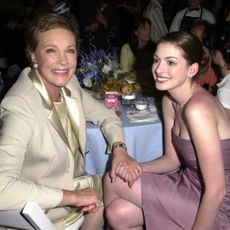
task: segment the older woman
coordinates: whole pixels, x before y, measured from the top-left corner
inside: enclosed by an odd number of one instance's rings
[[[114,153],[113,169],[112,178],[116,179],[116,170],[118,162],[127,161],[133,169],[134,174],[139,167],[134,160],[129,157],[126,150],[121,122],[113,112],[106,109],[104,105],[98,103],[88,94],[82,90],[74,74],[77,62],[77,33],[68,21],[61,17],[54,14],[48,14],[33,21],[27,36],[27,54],[34,68],[27,67],[23,70],[18,80],[9,91],[2,101],[1,106],[0,167],[0,209],[21,209],[27,201],[31,200],[36,202],[43,208],[57,229],[64,229],[75,224],[77,219],[86,213],[82,229],[99,229],[102,224],[102,215],[103,209],[100,202],[101,181],[100,176],[84,177],[84,165],[86,145],[86,119],[100,126],[102,131],[108,142],[108,150]]]

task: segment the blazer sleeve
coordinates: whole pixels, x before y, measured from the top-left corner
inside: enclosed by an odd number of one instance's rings
[[[63,194],[62,190],[40,184],[35,180],[31,180],[23,176],[24,167],[31,167],[27,159],[28,155],[27,148],[30,144],[30,137],[32,136],[36,123],[30,106],[21,96],[7,96],[1,103],[1,120],[0,133],[1,131],[0,140],[0,210],[9,209],[19,209],[23,207],[27,201],[35,201],[43,208],[52,208],[57,206],[61,201]],[[33,174],[33,168],[31,168],[31,174]],[[43,160],[38,158],[38,162]]]
[[[74,81],[78,90],[80,93],[80,95],[82,102],[83,109],[85,114],[86,120],[91,122],[98,126],[101,130],[109,145],[108,146],[108,152],[111,152],[112,145],[113,143],[118,141],[125,142],[124,132],[122,124],[120,119],[113,110],[109,110],[103,103],[99,102],[92,97],[88,92],[83,89],[82,89],[77,80],[76,78]]]

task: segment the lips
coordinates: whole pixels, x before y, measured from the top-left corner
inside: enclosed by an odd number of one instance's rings
[[[164,77],[156,77],[155,80],[160,83],[164,83],[164,82],[168,81],[168,78]]]
[[[53,69],[52,71],[54,75],[62,77],[68,76],[69,72],[69,69]]]
[[[61,74],[62,75],[67,73],[69,71],[66,69],[55,69],[51,71],[56,74]]]

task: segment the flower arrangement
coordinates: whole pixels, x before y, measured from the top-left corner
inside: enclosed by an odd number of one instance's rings
[[[79,59],[77,70],[77,77],[79,81],[82,86],[88,89],[92,89],[93,84],[98,83],[99,83],[105,80],[108,75],[113,75],[115,78],[121,72],[119,69],[118,61],[118,57],[117,53],[113,52],[106,52],[102,49],[96,50],[97,49],[93,50],[88,54],[80,54]]]

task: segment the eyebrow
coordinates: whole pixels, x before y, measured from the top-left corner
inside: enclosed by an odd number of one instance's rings
[[[178,57],[172,56],[168,56],[163,59],[178,59]],[[159,58],[155,53],[153,56]]]
[[[59,47],[57,45],[49,44],[48,44],[44,46],[46,47],[44,48],[51,47],[55,47],[53,48]],[[74,45],[69,45],[65,48],[76,48],[76,46]]]

